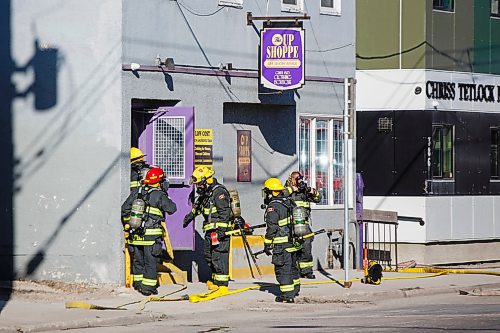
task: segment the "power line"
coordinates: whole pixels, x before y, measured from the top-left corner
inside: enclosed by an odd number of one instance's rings
[[[211,16],[216,14],[220,11],[226,7],[222,7],[211,13],[207,14],[203,14],[195,12],[195,11],[188,7],[178,0],[176,2],[185,9],[192,14],[196,16],[205,17]]]

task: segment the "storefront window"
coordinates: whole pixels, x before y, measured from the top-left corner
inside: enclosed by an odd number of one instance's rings
[[[449,11],[454,11],[454,0],[433,0],[433,8],[435,9]]]
[[[310,165],[311,161],[310,140],[310,135],[311,119],[301,119],[300,125],[299,148],[299,170],[304,176],[306,180],[310,179],[310,171],[311,167]]]
[[[491,0],[491,16],[498,17],[500,17],[500,0]]]
[[[454,158],[454,147],[453,126],[449,125],[433,125],[433,145],[432,160],[433,178],[451,179],[453,178]]]
[[[344,198],[343,191],[343,153],[342,149],[343,145],[343,124],[341,120],[330,118],[302,117],[300,120],[299,143],[299,169],[310,186],[315,188],[321,193],[322,198],[318,205],[328,206],[329,205],[342,204]]]

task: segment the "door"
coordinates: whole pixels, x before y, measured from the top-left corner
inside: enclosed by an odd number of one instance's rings
[[[162,168],[170,181],[168,193],[170,197],[177,205],[177,212],[170,216],[166,216],[166,224],[173,250],[194,250],[194,222],[184,229],[182,226],[183,218],[191,209],[189,198],[191,191],[189,179],[193,171],[194,153],[194,107],[159,107],[152,117],[143,117],[142,125],[143,131],[139,136],[138,147],[147,155],[146,159],[149,164]]]

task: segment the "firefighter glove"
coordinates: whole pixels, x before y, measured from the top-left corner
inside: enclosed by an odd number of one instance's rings
[[[264,244],[264,253],[268,256],[272,255],[271,246],[266,244],[265,246]]]
[[[226,237],[226,232],[221,230],[217,230],[217,238],[219,241],[223,241],[227,236]]]
[[[191,212],[190,212],[184,217],[183,224],[183,228],[185,228],[195,219],[195,215]]]

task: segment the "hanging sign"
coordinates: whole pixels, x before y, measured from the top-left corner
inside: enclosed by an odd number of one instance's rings
[[[212,169],[213,167],[213,129],[195,129],[194,138],[194,167],[196,168],[200,166],[206,166]]]
[[[305,80],[304,69],[304,30],[301,28],[265,28],[261,30],[260,69],[260,82],[264,87],[277,90],[286,90],[299,88],[303,85]]]
[[[237,182],[251,182],[252,157],[251,142],[251,130],[237,130]]]

